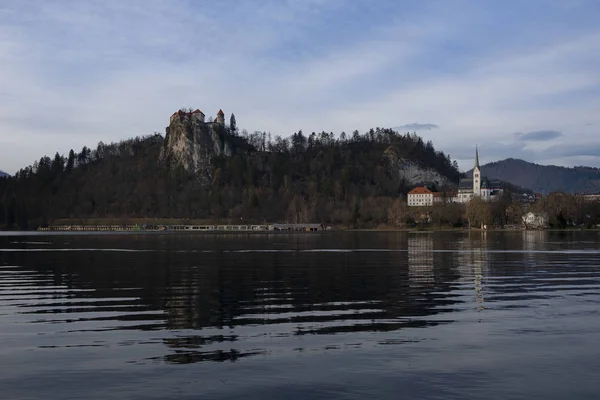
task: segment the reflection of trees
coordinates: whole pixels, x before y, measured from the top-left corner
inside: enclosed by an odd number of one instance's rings
[[[414,236],[403,233],[390,234],[320,236],[302,235],[278,235],[241,241],[234,237],[184,236],[140,236],[116,239],[112,237],[70,237],[68,247],[93,248],[126,248],[149,251],[129,252],[95,251],[35,253],[15,253],[4,255],[17,265],[29,266],[52,278],[55,284],[75,288],[90,288],[94,292],[73,292],[75,296],[86,296],[98,299],[114,299],[114,306],[121,306],[121,299],[126,298],[132,308],[114,308],[124,312],[111,318],[113,322],[137,319],[138,323],[125,327],[131,329],[195,330],[193,335],[186,331],[162,340],[174,352],[165,359],[174,362],[234,359],[264,351],[253,347],[244,350],[240,340],[247,338],[235,330],[243,328],[261,334],[283,336],[359,332],[390,331],[439,323],[423,318],[441,312],[438,305],[457,302],[446,293],[456,276],[451,270],[451,253],[433,254],[433,248],[446,246],[445,241],[436,242],[432,235]],[[139,309],[163,311],[159,313],[135,315]],[[368,251],[330,251],[337,249],[368,249]],[[232,252],[241,247],[249,252]]]

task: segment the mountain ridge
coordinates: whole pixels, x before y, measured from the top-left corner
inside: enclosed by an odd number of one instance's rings
[[[598,168],[584,166],[568,167],[552,165],[542,165],[515,158],[507,158],[507,159],[496,161],[481,166],[482,172],[488,178],[506,181],[519,186],[529,188],[537,192],[546,194],[557,191],[571,193],[593,193],[600,192],[600,169]],[[473,172],[470,169],[468,173]]]

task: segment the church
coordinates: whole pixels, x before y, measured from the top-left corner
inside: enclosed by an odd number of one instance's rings
[[[472,178],[462,178],[459,183],[457,195],[452,201],[459,203],[468,203],[473,197],[479,197],[486,201],[490,201],[498,199],[504,191],[502,182],[498,180],[491,180],[483,176],[481,170],[479,163],[478,149],[476,148],[475,161]]]

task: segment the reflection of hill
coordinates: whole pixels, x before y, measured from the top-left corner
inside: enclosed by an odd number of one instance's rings
[[[281,338],[310,335],[353,334],[394,331],[406,327],[420,327],[440,323],[427,318],[440,312],[436,307],[459,301],[445,293],[456,276],[450,271],[449,254],[433,255],[434,239],[430,236],[413,237],[402,234],[360,238],[356,235],[342,235],[334,238],[301,236],[278,236],[267,239],[242,241],[231,237],[221,239],[171,236],[104,237],[67,237],[60,239],[71,243],[54,243],[53,247],[97,249],[126,248],[136,251],[98,251],[15,252],[2,254],[3,262],[29,268],[53,287],[62,287],[63,292],[47,302],[53,311],[56,322],[69,323],[72,304],[79,304],[76,321],[94,323],[94,329],[171,330],[162,341],[174,351],[165,360],[175,362],[234,359],[248,355],[264,353],[264,337]],[[340,251],[335,249],[360,249],[364,251]],[[43,312],[33,307],[30,312]]]

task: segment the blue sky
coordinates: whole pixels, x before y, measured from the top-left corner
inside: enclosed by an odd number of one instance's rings
[[[0,168],[12,173],[46,154],[96,146],[99,141],[108,142],[163,131],[171,114],[181,107],[201,108],[209,117],[222,108],[228,117],[234,111],[239,127],[287,136],[296,131],[364,131],[372,127],[398,127],[403,131],[416,131],[467,169],[472,165],[475,142],[479,145],[482,164],[512,156],[544,164],[600,166],[600,2],[595,0],[465,1],[460,0],[416,1],[382,0],[270,0],[242,1],[92,0],[87,1],[3,0],[0,4]]]

